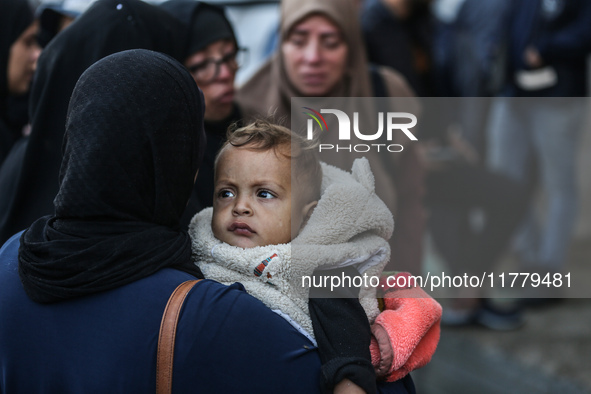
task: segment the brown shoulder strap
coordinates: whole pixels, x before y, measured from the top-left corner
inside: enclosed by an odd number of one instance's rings
[[[166,394],[171,393],[172,385],[173,360],[176,331],[179,316],[182,306],[187,295],[194,285],[201,280],[189,280],[179,285],[172,294],[166,306],[161,323],[158,343],[157,356],[156,385],[156,394]]]

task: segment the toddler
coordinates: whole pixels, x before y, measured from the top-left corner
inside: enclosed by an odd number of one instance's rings
[[[258,121],[228,135],[228,139],[215,160],[214,205],[194,216],[190,228],[196,262],[207,278],[230,284],[238,281],[253,295],[287,320],[319,347],[325,389],[329,390],[347,378],[367,392],[376,392],[374,367],[397,378],[392,370],[395,360],[391,339],[393,327],[378,319],[379,312],[375,286],[350,287],[342,286],[331,290],[329,299],[316,286],[324,278],[333,278],[378,277],[389,258],[388,240],[393,230],[393,218],[385,204],[375,195],[373,177],[366,159],[356,161],[351,174],[321,163],[307,141],[283,127],[262,121]],[[374,332],[378,338],[373,340],[370,353],[371,330],[368,321],[374,322]],[[431,319],[427,332],[433,325],[433,315],[423,320]]]

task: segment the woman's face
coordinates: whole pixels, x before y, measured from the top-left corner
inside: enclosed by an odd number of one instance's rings
[[[304,96],[327,96],[344,76],[347,68],[348,52],[348,47],[339,28],[329,19],[321,15],[311,15],[295,25],[291,30],[282,44],[281,49],[287,75],[292,85]]]
[[[35,69],[37,60],[42,50],[37,43],[36,37],[39,25],[36,20],[26,29],[12,45],[10,49],[7,72],[8,88],[9,93],[16,96],[24,94],[28,92]]]
[[[201,89],[204,95],[206,108],[205,111],[204,119],[210,121],[222,120],[231,115],[234,97],[234,83],[236,72],[238,68],[235,57],[237,49],[235,43],[231,40],[226,39],[217,41],[188,57],[185,62],[185,66],[188,68],[197,84]]]

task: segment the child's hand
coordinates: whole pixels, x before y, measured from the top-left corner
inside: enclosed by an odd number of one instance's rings
[[[372,337],[370,346],[373,365],[378,379],[387,376],[388,373],[394,361],[394,351],[392,347],[388,333],[382,326],[375,324],[372,327]]]
[[[407,273],[398,273],[388,282],[387,277],[383,277],[382,288],[385,294],[382,299],[384,308],[372,326],[372,338],[370,346],[372,361],[378,377],[384,377],[388,381],[394,381],[400,379],[410,372],[427,364],[433,355],[439,340],[440,329],[441,307],[438,302],[431,297],[419,287],[416,287],[411,275]]]

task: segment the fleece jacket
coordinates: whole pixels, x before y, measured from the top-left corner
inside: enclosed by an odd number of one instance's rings
[[[311,281],[303,279],[312,276],[315,270],[353,266],[363,275],[378,278],[390,257],[390,249],[387,241],[392,234],[394,226],[392,214],[375,192],[375,182],[367,158],[355,160],[350,173],[322,163],[323,176],[321,190],[321,198],[305,226],[291,243],[257,247],[246,249],[229,245],[214,238],[211,228],[212,207],[205,209],[194,217],[189,227],[195,261],[206,277],[227,284],[241,282],[248,292],[262,301],[273,310],[281,310],[312,336],[313,331],[308,309],[308,298]],[[360,289],[360,301],[371,323],[380,314],[376,294],[376,288],[371,286],[368,278],[367,285]]]

